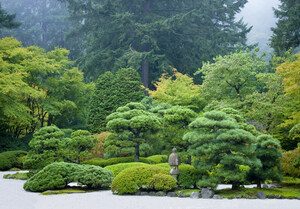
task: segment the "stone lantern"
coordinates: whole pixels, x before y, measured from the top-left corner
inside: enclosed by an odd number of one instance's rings
[[[176,180],[177,180],[177,176],[179,175],[178,165],[179,166],[181,162],[180,163],[180,158],[178,154],[177,155],[177,150],[178,149],[174,148],[173,147],[172,152],[169,157],[168,163],[171,167],[170,173],[175,179]]]

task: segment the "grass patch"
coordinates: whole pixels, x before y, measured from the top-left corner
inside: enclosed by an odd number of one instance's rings
[[[189,195],[193,192],[200,192],[198,193],[202,192],[198,189],[176,189],[175,192],[178,196],[178,192],[181,191],[182,191],[184,195]]]
[[[283,184],[300,184],[300,178],[288,177],[284,177],[282,183]]]
[[[22,180],[26,180],[30,177],[28,177],[28,172],[23,173],[22,171],[22,173],[16,172],[18,173],[11,174],[7,174],[2,177],[5,179],[15,179]]]
[[[51,195],[66,194],[81,193],[86,193],[87,191],[81,189],[77,189],[69,188],[68,189],[56,190],[48,190],[44,192],[40,193],[43,195]]]

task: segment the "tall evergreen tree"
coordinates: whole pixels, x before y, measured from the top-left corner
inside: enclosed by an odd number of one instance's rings
[[[124,105],[130,102],[138,102],[143,99],[144,95],[141,85],[140,76],[134,69],[130,68],[124,68],[119,70],[118,70],[116,74],[110,73],[112,72],[107,72],[99,76],[96,85],[95,90],[91,99],[90,103],[89,120],[88,124],[90,132],[96,133],[105,130],[107,121],[106,122],[106,117],[113,112],[119,107]]]
[[[271,39],[271,46],[275,51],[275,55],[282,56],[290,47],[295,48],[299,47],[300,43],[300,1],[298,0],[280,0],[281,3],[278,9],[274,9],[274,15],[278,18],[278,22],[276,23],[276,27],[271,29],[273,32]]]
[[[78,27],[74,30],[71,38],[75,41],[77,36],[82,40],[81,44],[76,44],[84,47],[80,51],[86,53],[79,62],[88,76],[87,79],[95,79],[94,77],[108,70],[129,66],[134,68],[141,73],[143,84],[147,87],[151,81],[155,79],[160,75],[162,70],[169,70],[169,64],[183,72],[192,75],[198,68],[202,62],[212,59],[215,55],[228,53],[246,45],[246,35],[250,29],[241,21],[235,22],[235,16],[248,0],[222,0],[198,1],[190,0],[180,1],[166,0],[162,1],[150,0],[118,0],[114,1],[102,0],[60,0],[69,3],[68,6],[72,17],[76,22]]]
[[[4,10],[3,10],[0,2],[0,29],[3,28],[9,28],[9,29],[18,27],[21,24],[17,22],[14,22],[16,15],[14,14],[9,14]]]

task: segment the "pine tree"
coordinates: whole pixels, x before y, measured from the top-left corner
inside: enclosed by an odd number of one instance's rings
[[[279,56],[283,56],[285,52],[289,50],[291,47],[295,49],[299,47],[300,41],[300,15],[299,17],[300,9],[300,0],[280,0],[281,4],[280,3],[279,9],[274,9],[274,13],[278,20],[275,28],[270,28],[273,32],[271,39],[271,47],[275,50],[275,54]]]
[[[241,129],[238,129],[239,125],[235,120],[227,116],[224,112],[216,111],[212,111],[204,114],[204,116],[196,119],[189,125],[190,131],[184,136],[184,140],[187,140],[190,144],[188,151],[195,159],[193,163],[195,167],[206,174],[197,184],[198,187],[215,187],[225,179],[232,183],[232,188],[234,189],[238,188],[241,183],[246,177],[247,172],[255,165],[259,167],[260,163],[255,157],[255,145],[254,147],[255,138],[251,133]]]
[[[4,10],[2,9],[1,4],[0,2],[0,29],[3,28],[9,28],[9,29],[18,27],[21,24],[17,22],[14,22],[14,20],[16,16],[15,14],[9,14]]]

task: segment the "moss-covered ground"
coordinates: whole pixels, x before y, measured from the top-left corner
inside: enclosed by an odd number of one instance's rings
[[[23,173],[16,172],[18,173],[11,174],[7,174],[3,176],[3,178],[8,179],[15,179],[22,180],[26,180],[30,177],[28,177],[28,172],[21,172]]]

